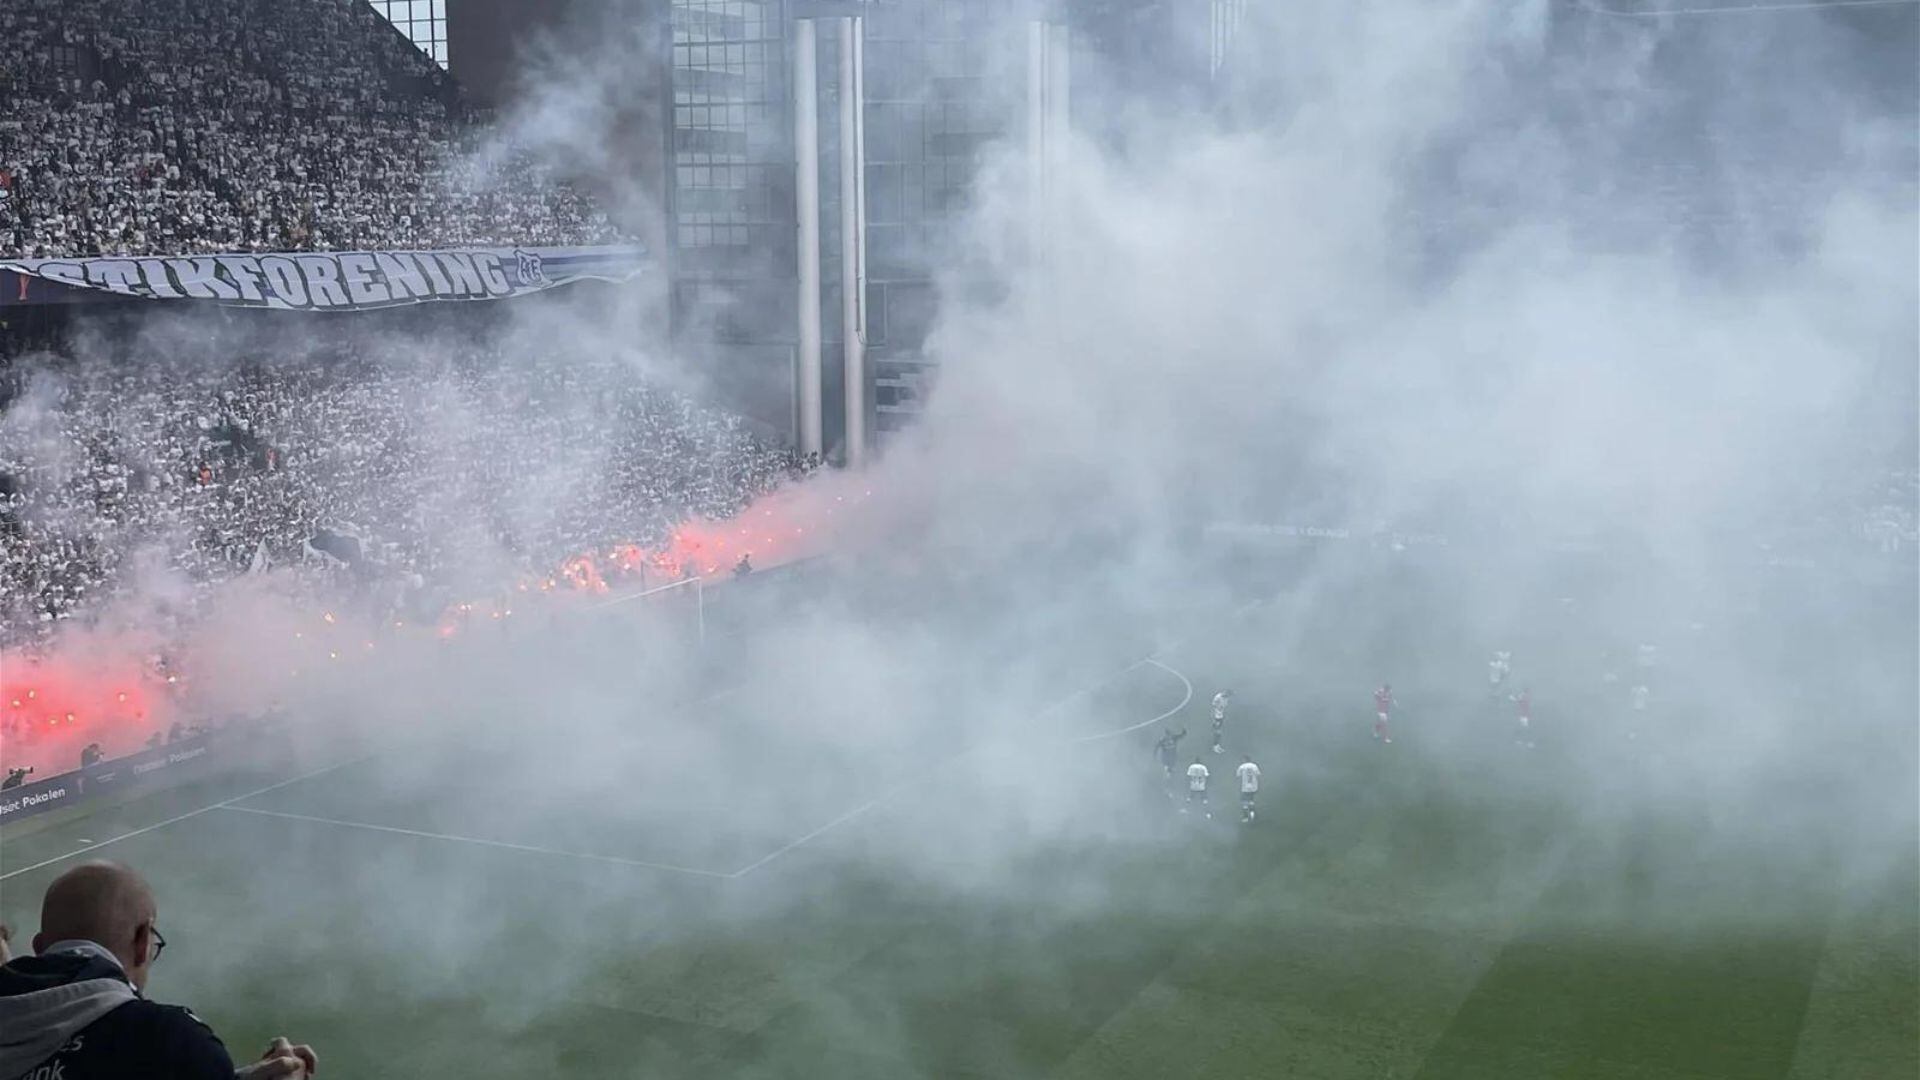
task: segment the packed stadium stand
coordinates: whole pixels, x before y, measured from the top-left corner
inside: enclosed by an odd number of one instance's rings
[[[428,624],[451,602],[554,576],[579,556],[658,544],[683,521],[724,519],[804,469],[783,445],[737,415],[648,377],[622,342],[525,333],[522,323],[543,302],[404,305],[317,318],[283,310],[246,312],[185,298],[159,303],[104,289],[66,290],[16,263],[0,308],[0,664],[59,665],[90,654],[85,634],[137,621],[159,647],[213,607],[225,584],[259,572],[318,612],[343,601],[364,614],[405,610]],[[362,0],[28,0],[0,7],[0,260],[348,251],[426,251],[524,245],[537,252],[622,250],[644,265],[647,255],[579,190],[504,143],[496,125],[448,75]],[[522,262],[516,292],[558,287],[578,276],[630,281],[629,272],[530,273]],[[56,764],[14,739],[5,764]],[[103,738],[108,755],[128,752],[111,727],[60,740]],[[459,299],[498,298],[492,287]]]
[[[420,338],[336,331],[308,356],[253,355],[239,345],[218,366],[178,354],[145,339],[129,343],[144,355],[80,365],[45,355],[7,368],[0,440],[0,613],[14,645],[45,639],[70,618],[86,616],[117,591],[164,572],[203,588],[267,565],[333,578],[343,587],[375,580],[446,588],[497,556],[513,560],[489,585],[516,572],[546,575],[572,556],[618,544],[652,544],[680,520],[726,518],[788,476],[792,460],[731,415],[579,356],[515,354],[504,363],[500,346],[450,333]]]
[[[618,232],[579,192],[546,175],[527,156],[494,147],[484,171],[464,164],[488,135],[455,83],[368,5],[357,0],[20,0],[0,7],[0,258],[423,247],[513,243],[578,244],[613,240]]]
[[[176,618],[191,619],[224,582],[271,567],[316,596],[444,597],[546,575],[580,553],[656,544],[688,518],[723,519],[815,465],[729,412],[652,383],[603,345],[514,334],[512,304],[430,304],[418,310],[322,316],[283,311],[240,313],[197,300],[135,301],[101,288],[77,300],[22,272],[0,300],[0,648],[37,657],[57,652],[67,631],[100,621],[118,597],[167,595]],[[583,193],[497,141],[498,132],[446,74],[362,0],[17,0],[0,6],[0,259],[367,250],[387,253],[482,245],[593,245],[627,239]],[[1916,541],[1913,472],[1869,469],[1817,525],[1822,540],[1843,533],[1865,548],[1909,551]]]

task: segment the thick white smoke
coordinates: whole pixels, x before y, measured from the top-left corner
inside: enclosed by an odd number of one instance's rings
[[[1243,601],[1264,599],[1264,638],[1174,668],[1284,671],[1308,717],[1362,710],[1392,632],[1422,637],[1398,618],[1445,613],[1407,686],[1456,662],[1474,633],[1550,652],[1574,616],[1533,606],[1565,545],[1601,544],[1645,562],[1633,587],[1578,597],[1577,620],[1624,649],[1658,628],[1701,624],[1743,646],[1699,650],[1690,693],[1723,709],[1674,754],[1682,781],[1645,790],[1645,813],[1709,792],[1742,809],[1763,803],[1779,766],[1821,738],[1806,717],[1804,673],[1758,667],[1738,590],[1771,535],[1827,513],[1835,491],[1912,448],[1915,258],[1912,12],[1861,25],[1822,11],[1702,22],[1609,19],[1568,3],[1456,0],[1432,6],[1303,0],[1251,7],[1217,108],[1084,73],[1115,97],[1075,103],[1109,130],[1074,142],[1056,183],[1050,251],[1024,245],[1029,205],[1018,144],[993,147],[981,165],[927,349],[940,373],[924,415],[859,475],[826,475],[778,498],[779,513],[833,538],[815,596],[754,607],[732,624],[723,672],[705,671],[667,634],[611,622],[519,628],[457,661],[403,653],[304,711],[413,748],[377,766],[394,792],[426,789],[447,767],[516,747],[557,781],[506,807],[479,781],[440,812],[448,832],[511,831],[530,804],[693,835],[714,826],[699,791],[726,784],[721,831],[807,830],[854,812],[808,869],[845,857],[892,887],[1085,908],[1116,902],[1091,875],[1046,898],[1029,895],[1031,859],[1166,838],[1132,835],[1129,779],[1152,733],[1081,749],[1023,738],[1128,727],[1179,701],[1185,676],[1127,664],[1226,631]],[[532,918],[555,951],[663,947],[836,894],[803,870],[715,903],[614,870],[568,897],[591,921],[440,896],[395,855],[342,894],[276,889],[283,908],[334,926],[361,918],[379,947],[419,954],[424,995],[475,975],[468,942],[507,940]],[[609,35],[606,51],[551,58],[524,112],[505,121],[631,211],[652,195],[621,177],[631,36]],[[1907,754],[1912,661],[1886,644],[1912,640],[1911,604],[1865,611],[1815,595],[1778,607],[1832,633],[1806,661],[1842,683],[1859,729]],[[1417,585],[1357,540],[1301,559],[1279,598],[1215,560],[1203,534],[1222,521],[1434,531],[1454,541],[1431,581]],[[698,385],[712,373],[681,368],[644,305],[529,314],[516,343],[621,360],[620,372]],[[595,460],[531,461],[515,500],[530,520],[562,507]],[[1913,792],[1904,757],[1848,794],[1860,807],[1895,808]],[[209,652],[238,673],[262,663],[244,615]],[[520,980],[528,1003],[578,992],[557,962]],[[779,746],[793,766],[734,781],[732,760]],[[450,446],[485,442],[451,404],[433,415]],[[1446,784],[1491,783],[1451,749],[1438,749]],[[849,1018],[851,1037],[908,1039],[886,1016]],[[1798,860],[1812,840],[1788,830],[1767,856]],[[1305,751],[1275,774],[1311,784],[1318,764]],[[1607,788],[1597,766],[1568,783],[1576,794]],[[681,707],[725,684],[739,684],[738,699]],[[1890,67],[1884,41],[1909,46]],[[1893,837],[1909,815],[1880,817]]]

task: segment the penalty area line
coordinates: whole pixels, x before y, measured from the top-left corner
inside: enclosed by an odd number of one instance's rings
[[[1192,701],[1193,685],[1183,674],[1151,656],[1127,665],[1116,672],[1087,685],[1035,713],[1034,718],[1042,717],[1138,668],[1149,665],[1158,667],[1180,679],[1186,690],[1179,704],[1151,719],[1122,729],[1064,741],[1067,746],[1119,736],[1160,722],[1178,713]],[[897,785],[864,804],[847,811],[806,834],[788,842],[749,864],[725,876],[735,879],[743,877],[825,833],[884,804],[918,782]],[[958,752],[939,764],[948,766],[981,748],[976,747]]]
[[[1190,704],[1194,695],[1194,688],[1190,680],[1181,672],[1150,656],[1134,666],[1151,665],[1171,674],[1182,682],[1184,689],[1183,698],[1177,705],[1154,717],[1136,724],[1111,731],[1084,736],[1069,740],[1069,745],[1078,745],[1121,736],[1158,724],[1178,714]]]
[[[234,805],[226,805],[219,808],[239,813],[446,842],[479,846],[512,851],[714,878],[725,879],[735,876],[729,873],[592,853],[575,852],[537,846],[344,820]]]
[[[741,878],[836,827],[861,815],[881,805],[905,790],[910,785],[902,784],[890,789],[866,803],[856,807],[831,820],[808,833],[786,843],[744,867],[723,876],[732,879]],[[958,759],[964,752],[947,762]]]
[[[1192,701],[1193,685],[1184,675],[1153,657],[1146,657],[1126,665],[1115,672],[1090,683],[1032,714],[1033,719],[1042,718],[1100,687],[1107,685],[1126,673],[1148,665],[1158,667],[1180,679],[1185,687],[1185,695],[1178,705],[1147,721],[1119,730],[1063,741],[1060,745],[1073,745],[1122,735],[1159,722],[1179,712]],[[867,813],[921,782],[917,781],[894,786],[865,803],[855,807],[809,832],[784,844],[751,863],[725,876],[731,879],[744,877],[835,828]],[[937,763],[934,768],[944,768],[994,744],[990,741],[958,752]]]
[[[362,757],[340,762],[306,773],[152,824],[87,845],[73,851],[27,866],[0,873],[0,881],[52,865],[82,855],[86,855],[112,844],[146,834],[218,809],[241,809],[233,804],[263,795],[303,781],[312,779],[368,759]]]
[[[1034,713],[1032,718],[1039,719],[1141,667],[1150,665],[1172,674],[1183,683],[1184,693],[1179,704],[1148,720],[1116,730],[1063,740],[1062,745],[1077,745],[1122,736],[1165,721],[1185,709],[1193,699],[1194,687],[1184,674],[1161,661],[1158,657],[1179,649],[1189,638],[1184,637],[1077,689]],[[855,807],[804,835],[786,843],[751,863],[725,876],[732,879],[744,877],[831,830],[882,805],[920,781],[891,787],[866,803]],[[944,767],[993,744],[989,742],[962,750],[935,764],[932,769]],[[1256,596],[1232,608],[1228,618],[1237,618],[1265,602],[1266,597]]]

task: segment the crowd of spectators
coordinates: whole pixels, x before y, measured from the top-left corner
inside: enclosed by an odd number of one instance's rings
[[[33,645],[125,590],[183,581],[198,589],[267,567],[290,569],[321,587],[453,589],[504,585],[518,575],[547,575],[575,554],[661,542],[681,520],[729,517],[804,465],[757,436],[738,416],[703,406],[615,364],[515,353],[479,341],[343,339],[310,356],[177,366],[39,362],[13,364],[0,391],[0,615],[12,646]]]
[[[0,257],[67,257],[291,250],[411,249],[471,245],[600,243],[619,239],[618,232],[578,190],[554,178],[526,155],[485,143],[490,129],[467,107],[456,84],[363,0],[15,0],[0,7]]]
[[[1855,495],[1853,513],[1847,515],[1859,536],[1885,554],[1910,554],[1920,547],[1920,501],[1920,472],[1910,469],[1893,469],[1866,486]]]

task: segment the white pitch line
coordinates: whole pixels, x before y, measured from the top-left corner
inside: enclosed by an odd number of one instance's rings
[[[218,808],[233,812],[441,841],[474,845],[514,851],[724,879],[736,876],[729,873],[605,855],[578,852],[478,838],[284,812],[234,805],[224,805]]]
[[[1193,687],[1185,676],[1152,657],[1147,657],[1136,661],[1073,692],[1033,714],[1033,718],[1039,718],[1139,667],[1150,664],[1172,673],[1186,685],[1186,694],[1179,705],[1152,719],[1125,729],[1066,741],[1070,745],[1116,736],[1156,723],[1180,711],[1192,700]],[[920,784],[922,779],[892,787],[866,803],[845,812],[808,833],[786,843],[751,863],[725,876],[737,880],[825,833],[884,804],[908,788]],[[962,750],[935,764],[934,769],[948,766],[992,743]]]
[[[1156,666],[1180,679],[1183,684],[1185,697],[1178,705],[1149,720],[1113,731],[1098,733],[1069,740],[1069,745],[1076,745],[1124,735],[1155,725],[1179,713],[1193,700],[1194,688],[1189,679],[1182,673],[1159,660],[1158,656],[1178,649],[1187,639],[1182,637],[1157,653],[1146,657],[1123,669],[1122,673],[1144,665]],[[1256,597],[1236,606],[1229,614],[1229,618],[1236,618],[1262,603],[1264,599]]]
[[[736,871],[723,872],[524,845],[274,811],[234,805],[278,789],[362,761],[365,757],[340,763],[208,806],[110,839],[85,850],[89,851],[217,809],[372,831],[483,846],[730,880],[740,878],[832,829],[874,809],[911,785],[901,784],[856,807]],[[1179,712],[1189,704],[1194,693],[1190,680],[1152,655],[1135,661],[1080,688],[1033,714],[1037,719],[1147,663],[1161,668],[1181,679],[1186,693],[1179,705],[1150,720],[1116,731],[1067,741],[1069,745],[1122,735],[1158,723]],[[708,703],[741,691],[745,686],[735,685],[711,693],[680,705]],[[73,857],[78,851],[0,875],[0,881]],[[1262,602],[1258,597],[1232,609],[1235,617]],[[968,748],[940,763],[949,764],[979,748]],[[1168,652],[1180,646],[1178,641],[1161,651]]]
[[[259,796],[302,781],[312,779],[367,759],[363,757],[340,762],[213,804],[149,825],[113,837],[31,865],[0,873],[1,881],[70,859],[81,854],[89,854],[103,847],[157,830],[217,809],[232,808],[232,804]]]
[[[94,843],[88,844],[68,853],[0,874],[0,881],[52,865],[124,840],[130,839],[221,808],[271,816],[295,817],[299,815],[282,814],[234,805],[300,782],[318,777],[342,768],[369,760],[374,755],[363,755],[284,780],[204,807]],[[682,704],[689,705],[708,703],[738,692],[744,687],[734,685]],[[717,872],[652,864],[635,863],[632,865],[652,865],[656,868],[721,877],[728,876]],[[337,823],[364,828],[386,828],[355,823]],[[492,843],[486,841],[468,840],[473,843]],[[593,856],[575,856],[583,858],[608,858]],[[305,820],[322,821],[327,819],[310,818]],[[549,852],[553,854],[570,854],[562,852]],[[457,840],[466,838],[446,837]]]
[[[1143,665],[1154,665],[1180,679],[1185,689],[1182,702],[1149,720],[1114,731],[1065,740],[1065,745],[1075,745],[1123,735],[1161,722],[1180,712],[1191,702],[1194,691],[1191,681],[1182,673],[1159,660],[1158,656],[1178,649],[1187,639],[1182,638],[1166,646],[1157,653],[1137,660],[1078,689],[1034,714],[1037,719]],[[727,876],[739,879],[832,829],[883,804],[917,782],[910,784],[902,784],[888,790],[866,803],[854,808]],[[1257,596],[1234,607],[1228,617],[1236,618],[1264,602],[1264,598]],[[933,769],[951,764],[981,748],[972,746],[934,764]]]
[[[1150,720],[1119,730],[1065,741],[1071,745],[1118,736],[1159,722],[1179,712],[1192,700],[1193,692],[1192,684],[1184,675],[1152,657],[1146,657],[1129,664],[1045,707],[1034,714],[1034,718],[1042,717],[1110,682],[1127,672],[1146,665],[1159,667],[1180,679],[1185,686],[1185,695],[1180,704]],[[917,780],[890,788],[873,799],[844,813],[810,832],[785,844],[750,864],[726,876],[730,878],[740,878],[832,829],[878,807],[912,786],[916,786],[922,781]],[[951,764],[982,748],[973,747],[960,751],[938,763],[935,768]]]
[[[888,790],[870,801],[844,813],[810,832],[785,844],[751,863],[725,876],[730,879],[740,878],[832,829],[879,806],[903,791],[909,785],[903,784]],[[941,764],[949,764],[968,752],[963,751]]]
[[[1147,658],[1142,658],[1115,670],[1108,674],[1075,690],[1063,697],[1043,707],[1034,714],[1030,719],[1039,719],[1063,708],[1071,702],[1084,697],[1118,679],[1127,673],[1151,661]]]
[[[1069,741],[1072,746],[1120,736],[1161,723],[1182,711],[1193,700],[1194,690],[1191,682],[1184,674],[1153,657],[1147,657],[1141,663],[1158,667],[1180,679],[1184,687],[1184,695],[1182,701],[1172,708],[1146,721],[1112,731],[1084,736]]]

